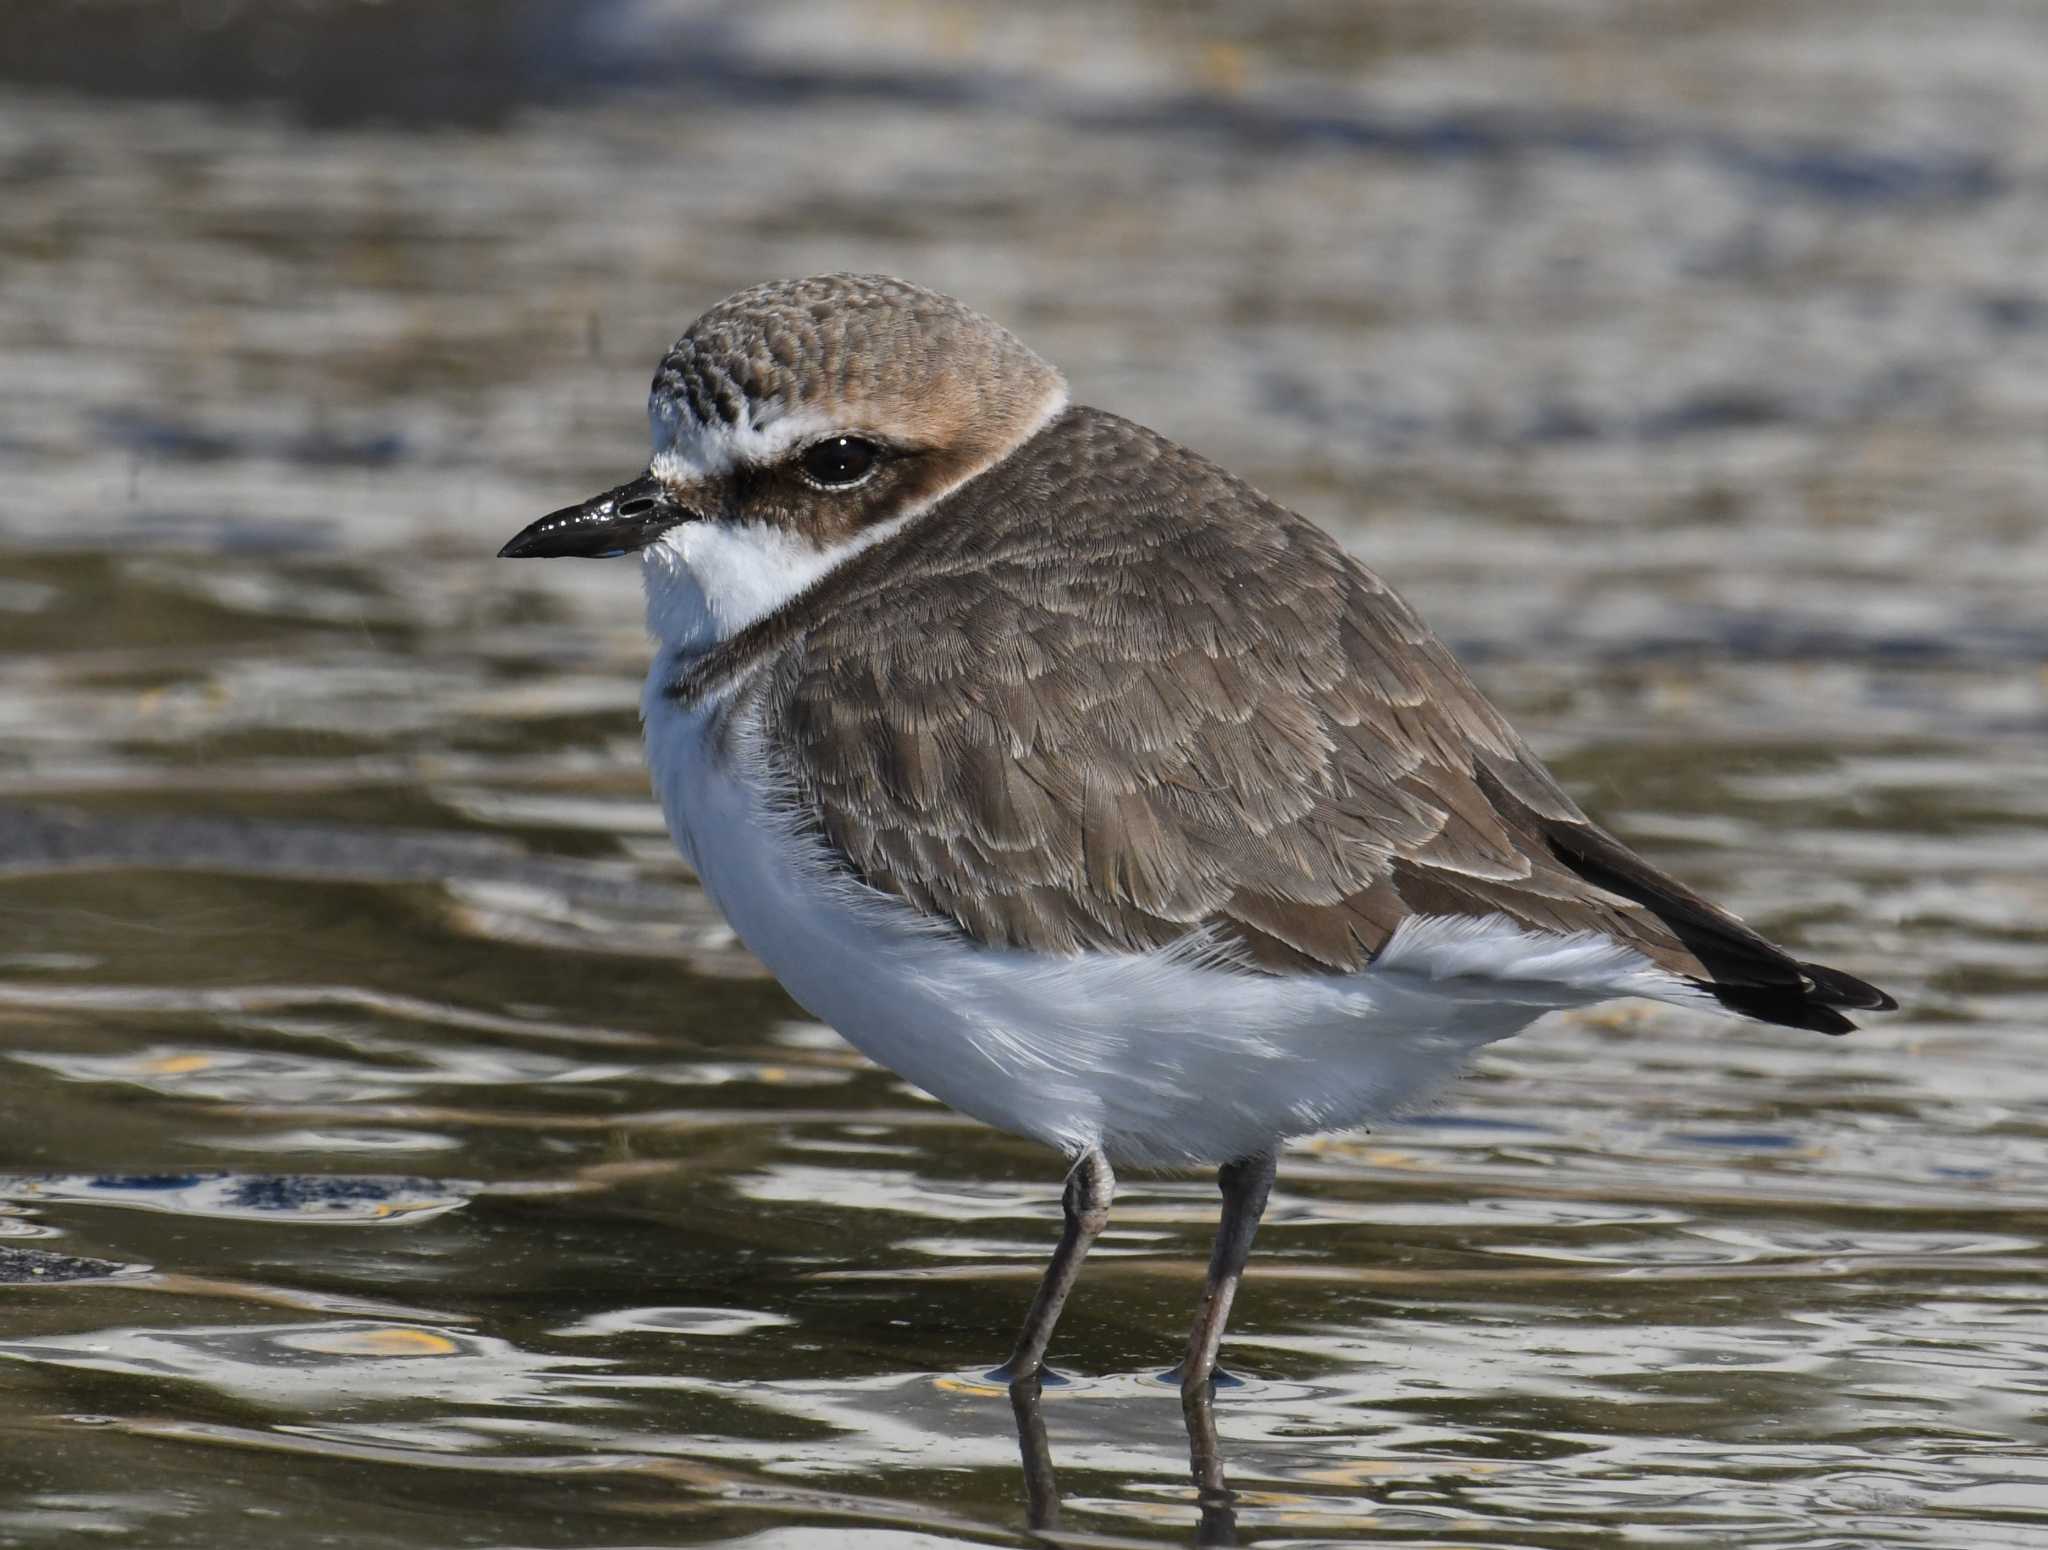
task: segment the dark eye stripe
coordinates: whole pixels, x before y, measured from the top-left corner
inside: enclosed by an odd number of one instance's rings
[[[838,436],[821,441],[804,450],[799,461],[803,474],[815,483],[827,487],[852,485],[864,479],[874,466],[880,449],[873,443],[854,436]]]

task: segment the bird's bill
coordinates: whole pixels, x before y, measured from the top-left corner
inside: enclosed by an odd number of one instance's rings
[[[559,509],[530,524],[501,548],[499,558],[546,558],[561,557],[610,558],[641,550],[673,526],[691,519],[692,513],[676,504],[661,481],[649,473],[577,505]]]

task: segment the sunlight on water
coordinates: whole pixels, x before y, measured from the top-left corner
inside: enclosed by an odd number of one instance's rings
[[[473,35],[462,5],[394,53],[384,6],[314,5],[271,35],[230,7],[206,52],[170,32],[93,72],[89,5],[52,5],[0,59],[0,276],[0,923],[0,1543],[617,1545],[1022,1544],[1035,1526],[1091,1543],[1380,1541],[1421,1546],[2035,1546],[2048,1534],[2048,1065],[2038,1054],[2048,1003],[2048,454],[2038,432],[2048,355],[2038,18],[2010,7],[1951,30],[1904,6],[1525,8],[1509,38],[1463,7],[1245,7],[1046,10],[1037,27],[917,4],[872,8],[842,47],[819,5],[555,7],[532,0]],[[1897,990],[1906,1010],[1839,1042],[1633,1004],[1562,1017],[1499,1047],[1433,1111],[1289,1152],[1239,1307],[1208,1444],[1170,1386],[1217,1207],[1208,1181],[1128,1179],[1030,1409],[990,1383],[1057,1230],[1058,1159],[964,1121],[860,1060],[767,982],[676,859],[647,794],[633,717],[645,652],[630,566],[497,566],[496,545],[533,516],[638,468],[646,373],[687,316],[738,283],[825,267],[888,267],[969,296],[1068,367],[1080,394],[1179,434],[1330,525],[1417,601],[1586,803],[1683,876],[1787,941]],[[470,49],[478,74],[436,99],[442,49]]]

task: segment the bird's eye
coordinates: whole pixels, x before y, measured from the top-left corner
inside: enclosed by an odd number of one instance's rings
[[[879,450],[874,443],[853,436],[838,436],[823,440],[806,449],[799,462],[804,476],[817,485],[829,488],[851,486],[862,482],[874,468]]]

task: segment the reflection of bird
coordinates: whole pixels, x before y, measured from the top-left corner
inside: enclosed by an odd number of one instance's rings
[[[738,933],[799,1001],[875,1059],[964,1112],[1067,1152],[1066,1230],[1008,1369],[1031,1376],[1113,1192],[1112,1162],[1221,1165],[1224,1214],[1182,1381],[1205,1384],[1284,1139],[1371,1120],[1428,1091],[1481,1047],[1553,1009],[1638,994],[1833,1034],[1852,1027],[1841,1009],[1890,1009],[1889,997],[1845,973],[1798,961],[1638,857],[1581,813],[1408,606],[1317,528],[1195,454],[1113,414],[1070,404],[1062,376],[1007,332],[953,300],[893,279],[841,275],[759,286],[701,316],[663,361],[653,386],[654,458],[639,479],[535,523],[504,547],[508,557],[640,553],[657,653],[642,705],[654,781],[676,841]]]
[[[1230,1488],[1215,1424],[1211,1391],[1205,1386],[1183,1390],[1183,1414],[1188,1434],[1190,1471],[1200,1515],[1192,1543],[1199,1547],[1236,1545],[1236,1493]],[[1041,1387],[1033,1378],[1011,1383],[1010,1399],[1018,1436],[1029,1528],[1036,1534],[1056,1533],[1061,1527],[1062,1497],[1041,1406]]]

